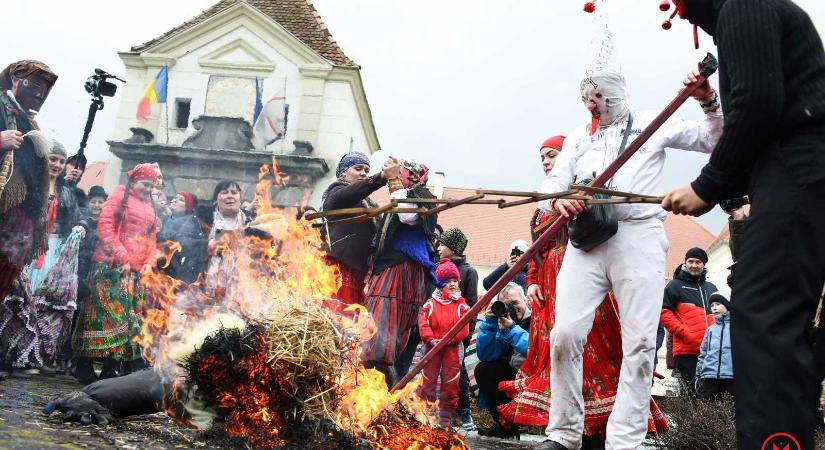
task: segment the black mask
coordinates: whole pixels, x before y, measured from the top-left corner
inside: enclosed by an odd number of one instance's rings
[[[684,4],[684,10],[685,18],[691,23],[697,25],[710,35],[715,36],[719,10],[727,0],[681,0]]]

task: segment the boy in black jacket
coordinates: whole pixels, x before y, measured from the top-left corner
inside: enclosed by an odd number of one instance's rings
[[[735,388],[738,443],[740,449],[762,448],[771,443],[781,447],[788,443],[775,441],[776,432],[795,437],[795,448],[812,448],[819,379],[824,375],[816,371],[810,338],[812,319],[825,279],[825,209],[819,206],[825,195],[825,51],[810,17],[791,0],[673,0],[681,16],[713,36],[719,50],[722,105],[725,117],[724,132],[707,165],[693,183],[667,194],[662,207],[676,213],[701,215],[719,201],[749,193],[752,207],[740,254],[733,289],[731,330],[733,357],[738,378]]]

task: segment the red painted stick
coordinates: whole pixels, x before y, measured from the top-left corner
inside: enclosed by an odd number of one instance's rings
[[[446,346],[461,328],[465,326],[478,315],[515,275],[542,249],[553,239],[561,228],[566,225],[569,220],[560,216],[527,250],[476,303],[442,338],[440,342],[428,352],[424,356],[391,390],[394,392],[406,385],[432,358]],[[611,163],[589,186],[602,187],[627,161],[678,109],[718,68],[717,59],[709,53],[701,64],[701,75],[696,82],[684,88],[650,124],[641,133],[616,160]]]

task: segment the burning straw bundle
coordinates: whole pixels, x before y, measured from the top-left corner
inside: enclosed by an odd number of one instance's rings
[[[236,328],[221,329],[205,338],[202,345],[184,361],[188,384],[196,387],[196,393],[202,403],[217,412],[216,426],[229,437],[244,438],[255,448],[282,448],[295,439],[291,434],[309,421],[328,421],[333,417],[338,401],[338,378],[342,372],[342,355],[348,354],[345,339],[322,308],[316,305],[286,301],[277,308],[266,322],[247,326],[243,331]],[[347,435],[354,442],[355,436]]]
[[[294,413],[311,418],[328,417],[333,419],[338,400],[338,380],[350,346],[325,311],[317,305],[290,302],[272,315],[268,321],[265,339],[267,346],[267,361],[280,374],[282,383],[288,386],[293,397],[301,406],[301,410]]]

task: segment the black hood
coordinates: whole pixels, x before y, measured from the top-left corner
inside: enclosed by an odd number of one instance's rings
[[[685,18],[691,23],[697,25],[701,28],[708,34],[715,37],[716,33],[716,26],[720,10],[727,0],[683,0],[685,7]]]

